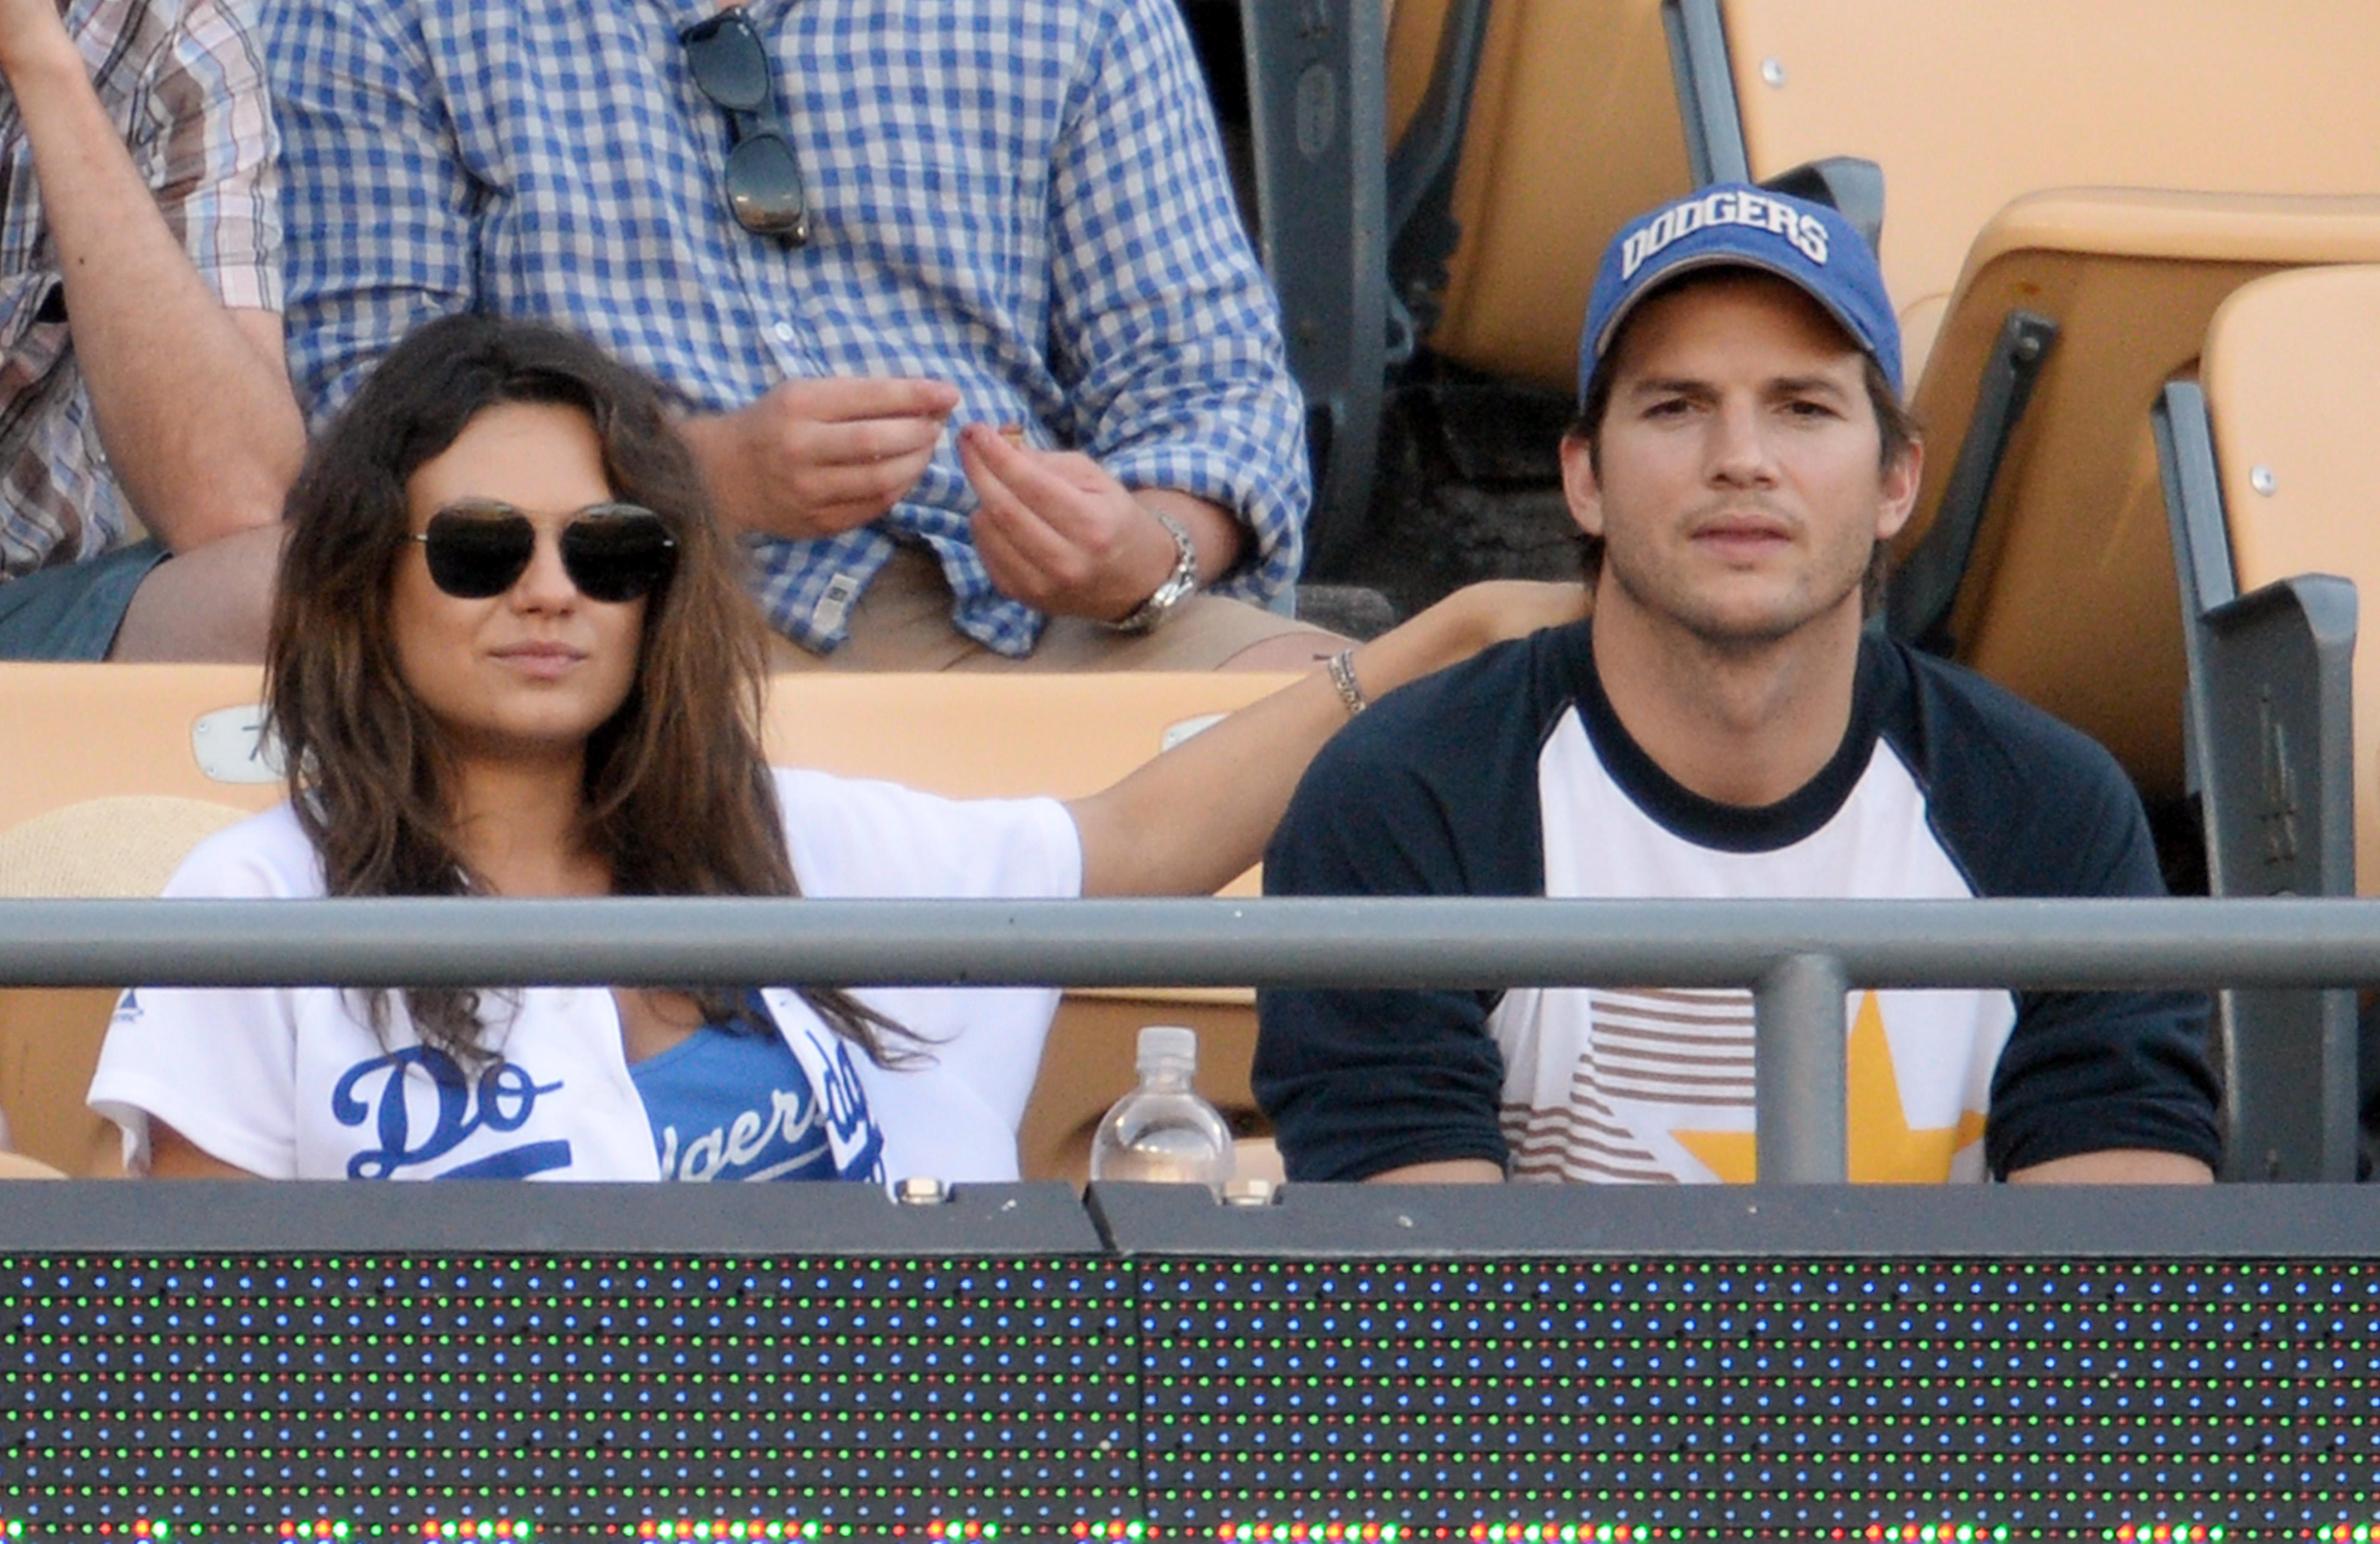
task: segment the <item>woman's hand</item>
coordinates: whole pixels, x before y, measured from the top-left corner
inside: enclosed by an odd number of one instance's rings
[[[1377,695],[1463,660],[1489,646],[1586,617],[1593,593],[1580,581],[1488,580],[1458,590],[1358,652],[1354,663],[1367,695]]]
[[[1069,804],[1082,839],[1085,894],[1192,894],[1210,893],[1257,861],[1308,762],[1349,716],[1335,687],[1320,671],[1224,719],[1098,795]],[[1468,587],[1354,651],[1352,663],[1362,693],[1371,699],[1471,656],[1484,647],[1585,615],[1587,592],[1582,584],[1495,581]]]

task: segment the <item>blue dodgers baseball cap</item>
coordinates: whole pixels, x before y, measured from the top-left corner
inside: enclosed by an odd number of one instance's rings
[[[1717,267],[1747,267],[1769,273],[1794,284],[1821,304],[1862,347],[1876,359],[1897,394],[1902,391],[1900,331],[1875,253],[1858,231],[1835,209],[1756,187],[1735,184],[1706,188],[1632,221],[1614,237],[1605,253],[1592,290],[1580,351],[1579,391],[1583,400],[1621,324],[1639,302],[1664,284],[1688,272]]]

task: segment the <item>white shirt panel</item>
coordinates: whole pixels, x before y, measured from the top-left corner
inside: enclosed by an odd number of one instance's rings
[[[268,1177],[427,1177],[469,1167],[528,1177],[644,1179],[658,1177],[648,1119],[628,1074],[613,1001],[605,988],[549,988],[483,996],[492,1062],[441,1087],[397,998],[390,1001],[385,1042],[372,1032],[358,998],[334,988],[135,990],[118,1005],[90,1094],[91,1106],[124,1127],[128,1166],[146,1169],[149,1119],[163,1119],[215,1158]],[[807,895],[1055,898],[1080,891],[1080,842],[1065,808],[1052,800],[951,802],[889,785],[781,772],[779,787],[797,881]],[[1053,991],[938,989],[869,991],[867,1000],[928,1042],[931,1060],[913,1070],[889,1071],[861,1063],[871,1107],[885,1136],[885,1173],[984,1181],[1015,1178],[1014,1134],[1055,1003]],[[219,833],[195,850],[165,890],[168,896],[317,898],[324,893],[319,858],[285,805]],[[766,998],[790,1044],[829,1033],[792,991],[769,988]]]
[[[1488,1021],[1508,1066],[1503,1115],[1518,1177],[1626,1180],[1747,1178],[1753,1126],[1751,1000],[1747,991],[1564,990],[1508,991]],[[1538,765],[1547,895],[1590,898],[1970,898],[1973,890],[1927,826],[1923,789],[1883,742],[1834,818],[1802,841],[1764,852],[1728,852],[1687,841],[1650,816],[1610,777],[1574,710],[1549,735]],[[2008,992],[1891,991],[1874,994],[1874,1022],[1864,1021],[1870,993],[1853,992],[1849,1003],[1854,1123],[1887,1115],[1884,1094],[1896,1087],[1902,1138],[1883,1120],[1872,1144],[1854,1135],[1854,1177],[1902,1177],[1901,1165],[1931,1162],[1925,1133],[1961,1132],[1937,1177],[1981,1179],[1980,1126],[1993,1068],[2015,1020]],[[1864,1153],[1887,1173],[1858,1174]]]

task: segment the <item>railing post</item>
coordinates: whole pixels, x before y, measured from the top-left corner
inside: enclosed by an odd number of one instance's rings
[[[1842,1184],[1848,1179],[1846,1035],[1845,1013],[1848,980],[1842,961],[1829,954],[1795,954],[1779,959],[1762,975],[1755,989],[1756,1175],[1763,1184]]]

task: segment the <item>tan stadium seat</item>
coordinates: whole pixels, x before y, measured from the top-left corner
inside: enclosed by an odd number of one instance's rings
[[[1887,201],[1882,265],[1904,328],[1914,405],[1928,429],[1928,460],[1916,518],[1899,545],[1895,631],[1946,634],[1953,653],[2109,743],[2152,797],[2181,793],[2180,632],[2145,410],[2167,375],[2192,361],[2212,310],[2238,285],[2284,266],[2371,260],[2380,178],[2380,103],[2368,81],[2380,52],[2380,8],[2301,0],[2244,9],[2225,0],[2000,0],[1911,6],[1897,0],[1667,0],[1676,15],[1718,17],[1725,66],[1683,68],[1685,78],[1711,82],[1684,109],[1706,139],[1719,134],[1714,103],[1740,126],[1740,155],[1755,178],[1828,154],[1863,155],[1883,166]],[[1985,369],[2013,311],[2041,316],[2058,328],[1999,467],[1986,501],[1963,569],[1956,519],[1928,544],[1937,512],[1963,507],[1950,492]],[[1946,617],[1926,602],[1956,586]]]
[[[64,1172],[42,1161],[11,1152],[0,1152],[0,1180],[67,1178]]]
[[[0,714],[12,727],[8,755],[0,758],[0,896],[152,896],[191,846],[216,829],[279,800],[279,781],[254,755],[258,672],[244,667],[0,663]],[[115,992],[109,990],[0,990],[0,1108],[18,1152],[68,1173],[96,1177],[122,1172],[114,1131],[84,1109],[83,1098]]]
[[[1429,346],[1465,366],[1563,391],[1572,388],[1587,292],[1602,247],[1624,220],[1691,187],[1658,0],[1493,0],[1453,189],[1451,213],[1461,230]],[[1399,0],[1390,19],[1388,65],[1389,140],[1393,145],[1427,91],[1447,0]]]
[[[2303,573],[2346,577],[2364,598],[2380,599],[2380,265],[2287,273],[2244,286],[2225,301],[2209,328],[2201,376],[2215,445],[2235,583],[2243,594]],[[2354,893],[2380,895],[2380,640],[2357,638],[2352,670],[2351,788],[2357,792],[2353,869]]]
[[[2154,416],[2177,564],[2189,663],[2191,748],[2203,791],[2211,886],[2220,895],[2380,894],[2380,650],[2360,636],[2358,595],[2380,594],[2380,524],[2372,517],[2372,490],[2380,484],[2380,266],[2295,269],[2239,287],[2214,314],[2197,374],[2167,384]],[[2354,992],[2262,991],[2229,993],[2232,1131],[2227,1171],[2246,1179],[2349,1180],[2356,1172],[2358,1103],[2374,1113],[2356,1064],[2380,1052],[2370,1034],[2360,1051]]]
[[[252,810],[266,808],[282,797],[276,772],[254,758],[260,673],[250,666],[142,666],[0,663],[0,699],[7,704],[10,731],[7,753],[0,758],[0,831],[33,815],[88,799],[163,795],[225,803]]]
[[[2181,707],[2184,671],[2173,561],[2146,411],[2166,381],[2194,364],[2215,310],[2241,284],[2298,265],[2380,261],[2380,198],[2325,199],[2071,189],[2021,198],[1994,217],[1978,236],[1913,405],[1927,425],[1961,426],[1972,417],[1983,371],[2011,310],[2051,320],[2059,330],[2001,463],[1948,620],[1958,658],[2106,743],[2153,798],[2182,793]],[[1934,437],[1918,514],[1900,549],[1913,550],[1939,505],[1960,447],[1955,433]]]
[[[279,801],[283,788],[255,748],[259,673],[241,667],[0,664],[0,718],[42,731],[18,735],[0,766],[0,895],[153,895],[190,847],[225,823]],[[883,777],[956,797],[1087,794],[1114,782],[1179,736],[1285,684],[1290,677],[1252,674],[831,676],[806,673],[774,678],[764,733],[771,760],[856,776]],[[1028,1177],[1081,1177],[1097,1117],[1130,1087],[1133,1034],[1143,1022],[1183,1022],[1202,1032],[1201,1089],[1229,1112],[1252,1111],[1246,1074],[1255,1039],[1252,994],[1243,990],[1070,992],[1060,1013],[1019,1142]],[[120,1173],[115,1135],[81,1104],[114,991],[0,990],[0,1105],[19,1152],[72,1174]],[[1254,894],[1252,874],[1226,893]]]
[[[2369,88],[2380,54],[2380,8],[2325,0],[2275,0],[2246,8],[2229,0],[1990,0],[1911,5],[1902,0],[1710,0],[1721,14],[1744,148],[1755,179],[1827,155],[1859,154],[1883,166],[1889,202],[1882,265],[1905,328],[1912,380],[1923,373],[1932,338],[1977,234],[2002,207],[2028,192],[2082,186],[2301,195],[2380,193],[2380,95]]]

